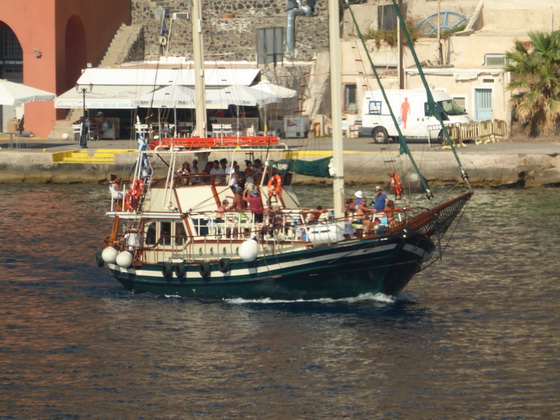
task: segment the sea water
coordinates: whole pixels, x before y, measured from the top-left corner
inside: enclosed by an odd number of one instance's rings
[[[133,294],[123,289],[103,268],[96,268],[94,257],[113,222],[103,215],[109,203],[108,188],[95,186],[0,186],[0,419],[41,418],[363,418],[560,418],[560,262],[559,189],[478,190],[450,240],[441,245],[442,259],[417,275],[399,299],[369,295],[353,299],[304,302],[242,301],[210,302],[172,297]],[[306,207],[323,204],[327,189],[304,190]]]

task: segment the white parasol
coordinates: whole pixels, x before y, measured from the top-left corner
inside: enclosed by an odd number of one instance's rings
[[[39,89],[27,86],[23,84],[17,83],[2,79],[0,79],[0,105],[19,106],[25,103],[40,101],[53,101],[56,95],[52,93]]]

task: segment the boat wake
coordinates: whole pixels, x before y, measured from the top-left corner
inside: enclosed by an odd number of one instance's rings
[[[309,299],[287,300],[277,300],[268,298],[260,299],[243,299],[239,298],[231,299],[224,299],[225,302],[236,305],[253,304],[284,304],[288,303],[292,304],[303,303],[321,303],[325,304],[338,303],[354,303],[371,302],[371,301],[379,303],[394,303],[401,299],[397,297],[391,296],[380,293],[376,294],[368,293],[362,294],[355,297],[336,299],[331,298]]]

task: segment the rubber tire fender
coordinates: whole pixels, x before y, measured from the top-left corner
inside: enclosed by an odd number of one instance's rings
[[[95,256],[96,259],[96,263],[98,267],[103,267],[105,263],[102,257],[101,252],[97,252]]]
[[[184,264],[176,264],[174,267],[174,271],[177,277],[181,279],[185,278],[186,274],[186,269]]]
[[[168,263],[163,263],[161,269],[163,276],[168,279],[171,279],[173,276],[174,269],[172,265]]]
[[[206,279],[207,278],[209,277],[211,273],[211,269],[210,264],[206,262],[203,262],[199,264],[199,272],[202,277]]]
[[[223,273],[226,273],[230,271],[231,269],[231,260],[228,258],[223,258],[219,260],[219,271]]]

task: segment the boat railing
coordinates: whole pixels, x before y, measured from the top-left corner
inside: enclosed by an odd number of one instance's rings
[[[186,217],[187,229],[176,234],[162,233],[149,244],[142,240],[141,235],[134,237],[135,243],[130,243],[124,235],[119,236],[116,241],[120,249],[132,251],[138,260],[174,261],[181,260],[203,260],[222,257],[235,258],[238,254],[239,247],[243,241],[255,239],[259,242],[261,254],[272,254],[291,248],[310,248],[370,237],[379,237],[400,234],[415,227],[408,224],[409,219],[413,225],[424,208],[415,207],[392,210],[388,212],[378,212],[362,216],[348,214],[339,220],[329,216],[333,213],[326,213],[316,222],[308,222],[301,210],[283,210],[266,214],[262,223],[256,222],[254,214],[249,211],[207,212],[189,213]]]

